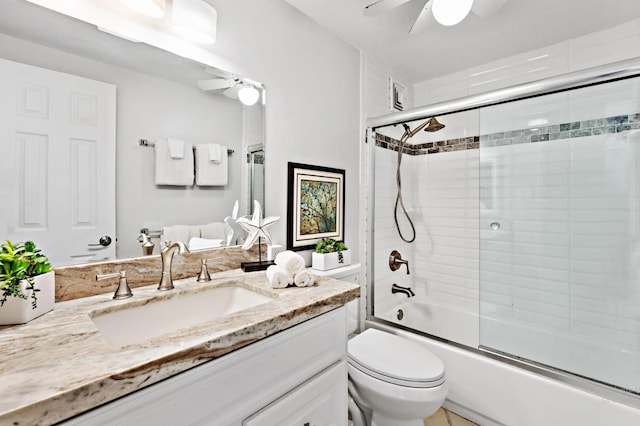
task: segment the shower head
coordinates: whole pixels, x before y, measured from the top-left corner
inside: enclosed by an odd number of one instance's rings
[[[416,134],[423,129],[428,132],[435,132],[440,130],[446,126],[441,123],[434,117],[428,119],[421,124],[413,130],[411,131],[409,127],[406,123],[401,123],[405,129],[405,135],[408,139],[412,137]]]
[[[445,125],[441,123],[434,117],[429,120],[429,124],[428,125],[425,129],[425,131],[430,132],[436,132],[444,128],[446,126]]]

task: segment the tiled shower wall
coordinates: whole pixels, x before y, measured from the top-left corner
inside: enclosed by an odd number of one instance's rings
[[[437,142],[459,139],[455,149],[461,149],[461,139],[467,146],[481,141],[485,146],[517,143],[527,137],[529,143],[555,137],[567,137],[562,132],[591,129],[591,134],[611,131],[606,119],[618,116],[618,109],[623,110],[630,122],[638,109],[631,106],[607,111],[590,112],[591,105],[599,103],[596,95],[590,99],[572,101],[571,112],[561,119],[548,110],[539,111],[534,107],[523,117],[511,117],[508,110],[500,116],[483,117],[481,132],[479,111],[441,117],[447,126],[443,131],[433,134],[423,134],[423,139],[410,142],[423,145],[419,150],[426,151],[437,148],[445,152],[434,155],[404,156],[403,163],[405,181],[415,180],[414,193],[420,203],[414,206],[411,196],[405,196],[415,213],[420,212],[418,238],[430,242],[415,249],[409,248],[416,272],[412,283],[429,303],[448,306],[462,318],[471,313],[477,315],[479,282],[478,277],[478,183],[479,167],[477,150],[443,149]],[[413,84],[413,106],[429,104],[505,87],[633,57],[640,56],[640,18],[626,24],[446,76]],[[478,344],[478,327],[461,336],[456,327],[455,315],[439,321],[437,315],[431,315],[429,323],[440,323],[438,335],[473,346]],[[379,220],[380,198],[393,199],[395,187],[380,188],[376,185],[375,235],[393,235],[395,227],[392,219]],[[390,309],[397,302],[387,290],[375,291],[376,313]],[[388,255],[387,250],[399,244],[397,240],[375,254],[376,283],[386,286],[377,280],[386,272],[380,269]],[[367,93],[382,93],[381,82],[372,82],[367,72]],[[398,139],[402,129],[383,129],[383,133]],[[388,150],[376,148],[376,183],[380,174],[378,152]],[[383,161],[393,163],[396,157],[394,153]],[[593,119],[606,120],[601,123],[581,123]],[[369,98],[367,112],[375,110],[371,105],[373,98]],[[385,112],[381,104],[376,114],[367,114],[373,116]],[[566,104],[557,106],[561,113],[566,111]],[[557,125],[559,129],[552,128],[545,131],[547,125]],[[569,124],[569,129],[560,129],[560,124]],[[384,207],[391,213],[394,204]],[[499,133],[511,131],[520,132],[516,134]],[[424,277],[421,284],[418,277]]]
[[[468,322],[468,313],[478,314],[478,302],[482,299],[479,343],[490,347],[630,389],[640,388],[640,384],[625,377],[640,377],[640,369],[633,361],[640,350],[635,338],[640,331],[640,287],[636,285],[640,262],[635,254],[640,212],[640,188],[638,184],[640,157],[640,78],[636,78],[477,110],[480,135],[461,138],[450,132],[435,133],[428,138],[447,137],[441,140],[419,141],[404,150],[403,170],[406,181],[413,183],[404,190],[406,203],[417,225],[417,240],[410,248],[415,274],[412,282],[422,308],[432,312],[427,321],[417,326],[419,330],[472,346],[478,346],[478,323]],[[375,160],[397,156],[397,140],[378,134]],[[467,113],[439,117],[440,121],[456,129]],[[392,211],[392,197],[382,197],[376,208]],[[546,119],[545,126],[531,125],[532,114]],[[389,187],[376,187],[376,198],[389,192]],[[376,220],[377,233],[388,222]],[[520,338],[536,333],[537,339]],[[376,290],[385,284],[376,279]],[[382,305],[393,313],[387,300]],[[578,356],[589,352],[588,359]]]

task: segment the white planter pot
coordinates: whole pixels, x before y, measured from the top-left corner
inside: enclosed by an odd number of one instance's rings
[[[9,297],[2,307],[0,307],[0,325],[23,324],[48,312],[54,308],[55,298],[55,273],[53,271],[35,277],[35,288],[41,290],[37,292],[37,305],[36,309],[32,309],[31,291],[26,290],[28,283],[25,281],[21,282],[21,291],[28,296],[26,300],[14,297]]]
[[[318,270],[324,271],[350,265],[351,263],[351,254],[350,250],[344,250],[341,252],[337,252],[322,254],[314,252],[312,254],[312,268]]]

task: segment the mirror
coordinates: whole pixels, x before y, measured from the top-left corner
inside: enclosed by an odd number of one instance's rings
[[[47,165],[50,174],[62,173],[61,163],[53,160],[34,160],[38,140],[25,139],[33,145],[29,151],[17,142],[15,129],[0,129],[4,166],[11,167],[21,182],[10,187],[0,187],[4,208],[0,208],[0,238],[35,239],[56,266],[110,260],[114,248],[118,259],[141,256],[140,229],[149,229],[155,244],[154,255],[159,252],[160,242],[157,236],[163,227],[177,225],[194,226],[219,223],[232,214],[235,202],[239,202],[239,216],[250,214],[256,198],[264,206],[264,87],[255,81],[263,96],[254,106],[243,105],[237,98],[237,90],[245,79],[230,72],[212,68],[145,44],[127,40],[99,30],[94,26],[22,0],[4,0],[0,24],[0,60],[36,67],[107,84],[115,90],[114,158],[85,149],[81,143],[68,156],[78,156],[80,166],[69,166],[78,182],[69,200],[61,195],[47,175],[33,172],[36,164]],[[155,185],[155,147],[141,145],[139,140],[154,141],[168,138],[177,139],[194,144],[219,144],[229,149],[227,184],[212,186],[192,185],[180,186]],[[76,216],[80,217],[69,232],[51,241],[36,237],[55,221],[42,209],[76,203],[82,194],[90,194],[86,209],[76,207]],[[115,236],[94,227],[92,219],[112,209],[93,208],[111,197],[116,223]],[[115,178],[115,193],[113,197],[107,191],[93,190],[92,179],[101,180],[100,167],[114,161],[110,169]],[[49,91],[33,85],[23,89],[25,106],[44,93],[51,96],[61,85],[54,82]],[[88,97],[72,97],[71,106],[90,104]],[[79,109],[77,118],[81,126],[92,119]],[[44,102],[50,116],[56,114],[56,104]],[[62,247],[81,253],[71,257],[64,255]],[[113,239],[108,250],[104,249],[105,235]],[[49,137],[48,153],[54,152],[53,137]],[[30,170],[14,170],[19,165],[28,163]],[[13,216],[22,218],[32,216],[31,220],[12,221]],[[4,107],[16,116],[14,104]],[[82,229],[86,232],[82,238],[74,235]],[[13,117],[5,118],[5,122],[23,120]],[[14,79],[20,86],[22,75]]]

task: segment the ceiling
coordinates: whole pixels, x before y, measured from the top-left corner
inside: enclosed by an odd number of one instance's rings
[[[482,18],[472,13],[460,24],[450,27],[440,25],[431,19],[421,32],[411,35],[407,34],[425,1],[414,0],[373,17],[362,15],[363,8],[375,0],[286,0],[286,1],[353,46],[384,62],[397,71],[404,73],[414,82],[421,81],[451,73],[614,26],[640,17],[640,1],[632,0],[511,0],[493,15]]]

